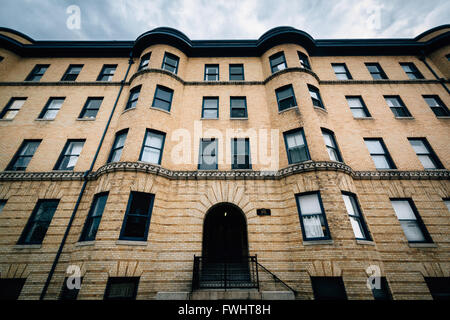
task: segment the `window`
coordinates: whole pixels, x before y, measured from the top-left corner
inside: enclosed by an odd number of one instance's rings
[[[342,162],[342,158],[339,151],[333,132],[322,128],[322,132],[325,143],[330,159],[330,160]]]
[[[437,95],[424,95],[423,97],[431,109],[437,117],[444,116],[450,116],[449,110],[446,106]]]
[[[154,99],[153,100],[152,107],[156,108],[170,112],[173,95],[173,90],[169,88],[163,86],[157,85],[155,91]]]
[[[284,133],[284,138],[287,151],[288,160],[289,164],[292,164],[310,160],[309,152],[307,147],[306,142],[304,135],[303,129],[295,129],[295,130]]]
[[[207,119],[217,119],[219,115],[219,98],[217,97],[203,97],[202,110],[202,118]]]
[[[379,278],[375,280],[379,280],[379,288],[374,287],[373,286],[372,291],[374,298],[374,300],[392,300],[392,296],[389,288],[388,283],[385,277],[379,277]]]
[[[301,226],[304,241],[313,240],[322,240],[331,239],[326,218],[321,199],[319,190],[318,192],[312,192],[304,193],[296,195],[297,204]]]
[[[124,219],[120,236],[120,240],[146,241],[147,239],[154,199],[154,194],[139,192],[131,191]]]
[[[117,65],[104,65],[97,79],[97,81],[111,81],[113,77],[117,67]]]
[[[231,147],[232,165],[232,169],[251,169],[250,147],[249,138],[231,138]]]
[[[424,278],[432,296],[434,300],[450,300],[450,277],[424,277]]]
[[[95,195],[89,212],[84,225],[79,241],[91,241],[95,240],[96,234],[98,230],[101,219],[106,203],[108,196],[108,192],[103,192],[105,193],[100,193]]]
[[[405,72],[409,79],[424,79],[423,75],[422,75],[413,63],[400,63],[401,66]]]
[[[5,205],[7,201],[8,200],[0,199],[0,213],[2,212]]]
[[[177,74],[178,66],[179,62],[179,58],[176,56],[172,54],[166,52],[163,60],[162,69],[169,71],[173,73]]]
[[[311,281],[315,300],[347,300],[347,297],[343,281],[341,277],[311,277]]]
[[[121,155],[123,150],[127,135],[129,129],[125,129],[116,133],[115,139],[108,159],[108,163],[120,161]]]
[[[40,199],[37,203],[17,244],[41,244],[45,236],[51,221],[58,205],[59,200],[46,200]]]
[[[104,300],[133,300],[136,298],[139,281],[139,277],[109,277],[104,296]]]
[[[4,278],[0,279],[0,300],[17,300],[19,297],[26,280],[27,279],[17,278]]]
[[[0,115],[0,119],[11,120],[15,117],[23,105],[26,100],[26,98],[11,98],[7,105],[5,107],[2,111]]]
[[[409,242],[411,243],[432,242],[431,238],[426,229],[422,221],[412,200],[410,199],[390,199],[391,203],[400,223],[406,237]]]
[[[161,164],[161,161],[163,150],[165,138],[165,133],[154,130],[147,129],[146,132],[140,157],[140,161],[146,162],[154,164]]]
[[[396,117],[411,117],[411,115],[408,110],[399,96],[384,96],[386,102]]]
[[[80,73],[83,66],[84,65],[70,65],[63,76],[61,80],[62,81],[75,81]]]
[[[444,202],[447,207],[447,208],[450,212],[450,198],[446,199],[443,199]]]
[[[141,58],[138,70],[139,71],[143,70],[148,68],[150,58],[151,54],[152,53],[148,53],[144,55]]]
[[[62,105],[65,99],[66,98],[50,98],[41,112],[38,118],[38,119],[49,120],[54,120]]]
[[[200,139],[199,161],[198,168],[200,170],[217,170],[218,166],[218,144],[215,138],[209,139]]]
[[[246,97],[231,97],[230,100],[230,117],[233,118],[247,118],[247,110]]]
[[[280,112],[287,109],[293,107],[297,106],[297,104],[292,85],[287,85],[277,89],[275,90],[278,104],[278,108]]]
[[[15,171],[24,171],[27,167],[38,147],[42,140],[24,140],[24,141],[8,166],[6,170]]]
[[[39,82],[42,77],[46,71],[48,69],[49,65],[37,64],[32,70],[25,80],[26,81]]]
[[[103,100],[103,97],[89,97],[86,102],[79,116],[79,119],[95,119]]]
[[[130,90],[130,92],[127,103],[125,107],[125,110],[133,108],[135,108],[138,100],[141,88],[141,86],[137,86]]]
[[[286,60],[285,59],[284,52],[279,52],[269,57],[270,64],[272,73],[274,73],[278,71],[280,71],[287,68]]]
[[[377,169],[396,169],[395,165],[386,148],[382,139],[380,138],[368,138],[364,140],[366,145]]]
[[[83,278],[81,277],[78,279],[66,277],[63,284],[59,298],[59,300],[66,300],[68,301],[73,300],[77,300],[77,298],[80,288],[75,287],[75,281],[79,281],[80,281],[80,285],[81,283]],[[68,283],[66,282],[71,281],[71,288],[69,288]]]
[[[311,69],[308,57],[303,53],[298,51],[297,51],[301,66],[302,67],[306,69],[311,70]]]
[[[346,64],[342,63],[336,63],[331,65],[335,73],[338,80],[351,80],[352,78],[352,77],[346,66]]]
[[[312,100],[313,106],[320,108],[325,109],[325,108],[320,95],[319,89],[311,85],[308,85],[309,92]]]
[[[349,216],[353,231],[356,239],[361,240],[372,240],[369,233],[364,219],[360,208],[355,195],[351,193],[346,192],[342,192],[344,202],[347,212]]]
[[[372,76],[374,80],[387,79],[389,79],[388,78],[385,73],[381,67],[378,63],[365,63],[366,66],[369,72]]]
[[[219,79],[219,65],[215,64],[207,64],[205,65],[205,69],[204,80],[207,81],[218,81]]]
[[[425,170],[426,169],[443,169],[443,165],[439,160],[426,139],[424,138],[408,138],[408,139],[417,155]]]
[[[231,81],[235,81],[244,80],[244,68],[243,64],[230,64],[229,67],[229,80]]]
[[[68,140],[55,166],[54,170],[73,170],[76,164],[82,150],[85,140]]]
[[[362,98],[363,97],[355,96],[346,96],[346,99],[354,118],[362,118],[371,117],[371,116]]]

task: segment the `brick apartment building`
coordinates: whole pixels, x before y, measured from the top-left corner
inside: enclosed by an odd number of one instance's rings
[[[177,29],[159,28],[144,33],[134,41],[36,41],[18,31],[0,28],[0,273],[0,290],[2,299],[208,299],[227,298],[276,299],[436,299],[449,297],[450,261],[450,116],[449,111],[450,25],[431,29],[412,39],[320,40],[292,27],[276,27],[255,40],[191,40]],[[367,285],[370,278],[378,285],[372,288]]]

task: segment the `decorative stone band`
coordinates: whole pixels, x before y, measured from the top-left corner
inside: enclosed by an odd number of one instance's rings
[[[383,170],[385,171],[354,171],[347,165],[339,162],[325,161],[308,161],[302,163],[291,165],[276,171],[230,170],[232,171],[205,170],[189,171],[175,171],[164,168],[160,166],[141,162],[116,162],[107,164],[98,169],[98,170],[87,175],[83,172],[70,172],[66,171],[62,172],[57,171],[49,172],[10,172],[6,171],[0,173],[0,181],[45,180],[57,181],[60,180],[82,180],[86,177],[89,180],[97,180],[101,175],[113,172],[142,172],[161,176],[173,180],[203,180],[207,179],[214,180],[275,180],[284,178],[291,175],[314,171],[333,171],[346,173],[355,179],[362,180],[415,180],[419,179],[446,180],[450,178],[450,170],[439,170],[413,171]]]

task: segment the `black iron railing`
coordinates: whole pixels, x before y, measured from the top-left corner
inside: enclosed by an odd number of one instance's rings
[[[259,289],[258,267],[257,256],[240,257],[236,259],[215,259],[207,257],[194,256],[194,262],[192,284],[192,290],[205,289],[221,289],[244,288],[254,288]]]

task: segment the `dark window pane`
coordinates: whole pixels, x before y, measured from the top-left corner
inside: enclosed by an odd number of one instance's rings
[[[19,297],[26,280],[27,279],[9,279],[4,278],[0,279],[0,300],[17,300]]]
[[[379,288],[376,287],[372,288],[372,292],[375,300],[392,300],[392,298],[388,285],[386,278],[382,277],[378,277],[380,278],[374,280],[379,280]],[[376,282],[373,284],[375,285],[378,283]]]
[[[59,300],[77,300],[77,298],[80,288],[77,288],[78,283],[80,286],[83,278],[74,279],[76,278],[70,278],[69,282],[69,286],[67,282],[69,278],[66,277],[63,284],[59,298]]]
[[[153,203],[154,194],[139,192],[131,192],[127,211],[125,215],[123,224],[122,231],[120,238],[122,239],[146,241]]]
[[[341,277],[311,277],[311,279],[315,300],[346,300],[347,296],[345,290],[344,284]]]
[[[39,200],[28,221],[19,241],[20,244],[38,244],[42,243],[48,228],[58,205],[59,200]]]
[[[425,277],[425,280],[432,296],[434,300],[450,300],[450,277]]]
[[[108,281],[104,296],[104,300],[132,300],[136,298],[137,290],[139,281],[139,277],[131,277],[127,278],[115,277],[109,277]]]

